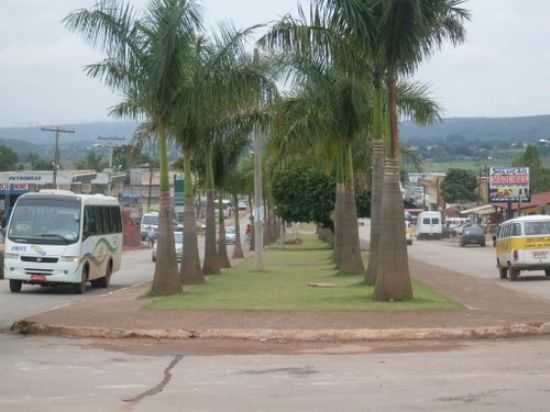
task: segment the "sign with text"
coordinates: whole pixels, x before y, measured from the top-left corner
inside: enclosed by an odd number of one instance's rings
[[[527,167],[495,168],[489,168],[489,201],[492,203],[518,202],[527,203],[531,201],[530,182],[530,169]]]

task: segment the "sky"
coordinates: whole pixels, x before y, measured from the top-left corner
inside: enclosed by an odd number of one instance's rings
[[[529,0],[529,7],[519,0],[470,0],[465,4],[472,14],[472,21],[467,24],[467,42],[455,49],[449,45],[421,65],[415,78],[429,85],[433,95],[442,106],[446,117],[500,117],[550,114],[550,50],[548,43],[550,27],[546,20],[550,14],[550,3],[546,0]],[[67,31],[61,23],[62,18],[74,9],[93,5],[96,0],[0,0],[0,126],[35,126],[45,124],[61,124],[109,120],[107,109],[118,101],[117,96],[98,81],[87,78],[82,69],[84,65],[99,61],[103,55],[93,49],[77,34]],[[239,28],[275,20],[297,8],[298,0],[201,0],[207,27],[212,28],[219,22],[231,20]],[[138,9],[147,4],[149,0],[131,0]]]

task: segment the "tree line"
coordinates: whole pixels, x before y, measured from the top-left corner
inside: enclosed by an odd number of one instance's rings
[[[220,274],[220,268],[227,265],[224,237],[223,212],[218,216],[219,230],[217,237],[214,203],[227,192],[242,193],[244,180],[235,175],[249,156],[251,133],[259,133],[266,144],[264,189],[267,207],[267,227],[276,232],[281,226],[281,214],[292,220],[277,200],[279,178],[300,164],[310,165],[320,183],[327,176],[335,180],[315,195],[332,194],[335,207],[329,219],[310,216],[329,227],[333,234],[334,260],[340,272],[365,273],[367,282],[375,286],[375,298],[382,301],[410,299],[413,295],[406,252],[403,200],[400,188],[401,156],[398,122],[400,116],[425,125],[440,119],[440,109],[425,85],[408,80],[424,60],[447,42],[458,44],[464,40],[464,21],[470,17],[461,0],[313,0],[310,6],[269,25],[251,53],[248,40],[261,26],[239,29],[225,23],[212,33],[206,32],[198,4],[190,0],[154,0],[140,13],[127,1],[102,0],[95,7],[75,11],[63,20],[68,28],[81,33],[86,40],[105,54],[104,60],[88,66],[85,71],[124,97],[112,110],[112,115],[141,120],[140,135],[157,143],[161,176],[160,231],[152,293],[163,296],[181,292],[181,284],[205,282],[205,275]],[[168,144],[176,143],[181,151],[181,163],[185,174],[184,259],[178,272],[174,246],[167,151]],[[358,213],[357,189],[369,187],[372,228],[368,269],[362,260],[357,221]],[[204,263],[201,268],[198,254],[194,197],[197,183],[207,192],[207,210]]]

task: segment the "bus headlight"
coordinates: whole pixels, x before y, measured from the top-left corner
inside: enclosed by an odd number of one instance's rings
[[[77,263],[80,259],[80,257],[68,256],[64,256],[63,258],[62,256],[60,260],[63,262],[72,263]]]
[[[5,253],[4,255],[4,259],[8,260],[12,260],[19,259],[20,255],[15,253]]]

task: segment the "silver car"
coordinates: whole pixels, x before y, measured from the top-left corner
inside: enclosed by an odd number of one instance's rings
[[[174,232],[175,244],[176,254],[178,262],[181,262],[183,259],[183,245],[184,241],[183,232],[176,231],[178,232]],[[156,263],[157,252],[157,248],[158,242],[155,242],[152,253],[152,261]]]
[[[230,245],[234,245],[236,242],[236,232],[234,227],[231,226],[226,228],[225,241],[226,244]]]

